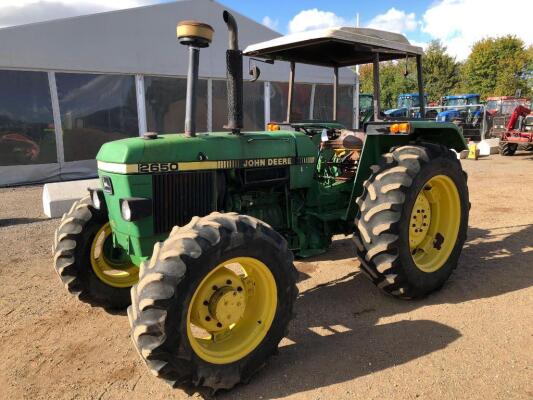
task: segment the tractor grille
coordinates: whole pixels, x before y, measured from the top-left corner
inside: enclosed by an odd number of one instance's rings
[[[155,234],[168,232],[176,225],[182,226],[187,224],[193,216],[205,216],[214,210],[215,193],[214,188],[214,172],[210,171],[197,171],[193,172],[186,172],[171,174],[156,174],[152,176],[153,190],[154,222],[154,230]]]

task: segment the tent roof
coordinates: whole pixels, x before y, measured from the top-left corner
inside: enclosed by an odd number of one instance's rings
[[[380,60],[389,60],[401,58],[407,55],[419,55],[423,53],[422,48],[411,45],[404,35],[375,29],[363,28],[338,27],[309,31],[285,36],[248,46],[244,51],[245,55],[332,67],[344,67],[359,64],[371,63],[376,52],[380,52]]]
[[[212,0],[181,0],[174,2],[48,21],[4,28],[0,29],[0,69],[51,70],[69,72],[78,72],[186,76],[188,65],[187,48],[178,43],[176,36],[176,24],[183,20],[195,20],[208,23],[216,30],[210,47],[202,50],[200,56],[200,78],[224,79],[226,75],[226,51],[228,44],[228,31],[221,14],[226,8],[234,15],[239,27],[239,44],[243,49],[246,45],[273,39],[280,34]],[[333,78],[330,70],[318,67],[307,66],[300,69],[297,81],[302,82],[331,83]],[[262,68],[261,81],[287,81],[290,68],[285,62]],[[350,70],[340,71],[340,80],[344,83],[353,83],[354,77]],[[245,59],[242,71],[247,72],[248,63]]]

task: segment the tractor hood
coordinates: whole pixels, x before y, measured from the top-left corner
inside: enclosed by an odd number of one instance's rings
[[[396,109],[391,109],[384,111],[384,114],[390,117],[401,117],[406,115],[407,111],[407,109],[405,108],[394,108]]]
[[[308,156],[314,156],[314,147],[308,137],[301,133],[290,131],[278,131],[270,133],[265,132],[257,133],[251,132],[240,135],[235,135],[228,133],[218,133],[200,134],[194,138],[179,134],[161,135],[154,139],[134,138],[125,139],[107,143],[102,146],[96,158],[101,169],[104,164],[109,171],[115,170],[120,173],[137,173],[136,166],[142,164],[158,163],[199,162],[207,165],[211,162],[237,160],[270,159],[285,157]]]
[[[437,114],[437,118],[436,120],[440,122],[448,122],[452,120],[454,118],[459,116],[460,114],[458,110],[452,109],[447,109],[449,110],[442,111]]]

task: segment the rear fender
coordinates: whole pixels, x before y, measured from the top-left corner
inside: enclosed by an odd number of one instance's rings
[[[369,127],[362,150],[349,204],[345,216],[345,220],[350,221],[354,219],[357,211],[356,198],[362,194],[364,182],[369,178],[372,172],[371,166],[379,164],[382,155],[391,151],[392,147],[404,146],[410,144],[420,144],[426,142],[445,145],[448,148],[460,152],[467,149],[467,144],[463,136],[455,124],[451,123],[436,123],[432,121],[410,121],[413,133],[409,134],[392,134],[382,133],[387,130],[391,123],[372,123]]]

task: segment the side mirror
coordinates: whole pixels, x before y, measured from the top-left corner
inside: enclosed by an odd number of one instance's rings
[[[259,68],[255,65],[254,65],[250,68],[249,72],[249,75],[253,77],[252,78],[250,81],[251,82],[256,82],[259,77],[261,72]]]

